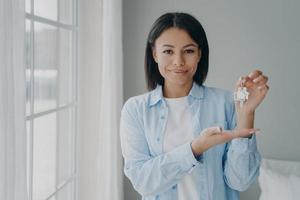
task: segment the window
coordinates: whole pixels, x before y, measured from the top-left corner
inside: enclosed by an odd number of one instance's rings
[[[77,199],[76,191],[77,183],[77,171],[76,167],[77,149],[76,141],[77,129],[77,84],[78,70],[77,53],[78,45],[77,0],[26,0],[26,61],[26,116],[27,138],[27,176],[29,200],[72,200]]]

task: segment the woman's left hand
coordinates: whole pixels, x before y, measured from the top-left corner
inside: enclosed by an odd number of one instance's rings
[[[240,107],[240,103],[239,102],[235,102],[237,112],[250,113],[254,113],[255,110],[265,97],[269,89],[269,86],[267,85],[268,77],[264,75],[262,71],[258,70],[254,70],[248,75],[244,77],[241,77],[236,84],[236,88],[235,90],[236,92],[238,87],[246,87],[248,92],[249,92],[248,101],[247,99],[244,103],[242,107]]]

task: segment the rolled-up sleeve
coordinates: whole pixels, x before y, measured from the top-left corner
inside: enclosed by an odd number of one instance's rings
[[[235,190],[244,191],[252,184],[259,174],[259,168],[261,160],[261,156],[257,149],[256,144],[256,137],[254,134],[251,139],[245,138],[234,139],[229,145],[224,166],[224,179],[228,186]]]
[[[144,196],[149,196],[158,194],[171,187],[176,184],[179,179],[185,174],[194,168],[199,163],[194,156],[191,149],[190,143],[186,143],[169,152],[156,156],[151,156],[148,144],[137,108],[132,99],[123,106],[121,117],[120,133],[122,152],[124,159],[124,173],[130,180],[136,190]]]
[[[241,191],[245,191],[255,180],[259,174],[259,169],[261,161],[261,156],[257,148],[256,135],[254,135],[250,138],[239,138],[235,139],[228,143],[227,143],[223,161],[224,179],[228,186],[235,190]],[[231,103],[232,109],[231,118],[229,126],[230,129],[234,129],[236,126],[236,120],[234,108],[234,103]]]

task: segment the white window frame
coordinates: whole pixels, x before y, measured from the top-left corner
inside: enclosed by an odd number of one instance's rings
[[[25,25],[27,20],[30,20],[30,74],[30,84],[31,88],[30,93],[30,113],[26,117],[26,123],[29,122],[30,124],[30,130],[28,136],[29,144],[28,151],[29,158],[27,158],[28,166],[27,172],[28,182],[28,200],[33,200],[32,194],[33,190],[33,134],[34,136],[33,127],[34,119],[43,116],[53,113],[57,113],[62,110],[73,108],[73,114],[72,127],[74,131],[73,146],[74,144],[74,152],[72,152],[74,155],[74,174],[67,180],[66,180],[61,184],[56,186],[55,191],[48,196],[45,200],[49,200],[54,197],[55,197],[57,193],[71,182],[73,181],[74,185],[74,200],[78,200],[78,154],[79,150],[78,139],[78,132],[79,128],[78,124],[78,94],[79,86],[78,82],[79,78],[79,61],[78,50],[79,42],[78,23],[79,9],[78,11],[79,0],[72,0],[72,25],[66,24],[60,22],[60,5],[58,0],[57,7],[58,14],[57,21],[34,15],[34,0],[30,0],[31,4],[30,13],[26,12]],[[59,92],[57,95],[56,108],[36,113],[34,113],[34,68],[35,70],[34,61],[34,22],[38,22],[45,25],[49,25],[57,27],[58,29],[61,28],[72,31],[72,56],[73,62],[72,73],[72,102],[64,105],[60,105],[59,100]],[[58,72],[57,87],[59,86],[59,68],[57,68]],[[60,37],[58,33],[57,38],[59,44],[60,41]],[[57,145],[55,147],[58,148],[58,141],[56,141]],[[56,152],[60,152],[57,150],[56,148]]]

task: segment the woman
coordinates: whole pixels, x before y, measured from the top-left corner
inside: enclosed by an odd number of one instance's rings
[[[234,91],[244,86],[249,94],[248,99],[241,104],[233,101],[233,93],[203,85],[208,71],[209,50],[206,35],[202,26],[194,17],[185,13],[167,13],[158,18],[152,27],[148,37],[145,58],[145,70],[149,93],[130,98],[125,104],[122,110],[120,131],[122,151],[125,163],[124,170],[125,174],[130,180],[134,188],[147,200],[157,199],[164,200],[226,200],[234,200],[239,199],[239,191],[244,191],[257,178],[261,158],[256,145],[255,133],[259,130],[254,128],[254,118],[255,110],[264,98],[268,91],[267,78],[261,71],[256,70],[238,80]]]

